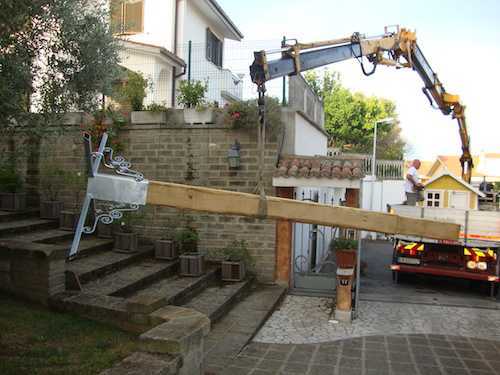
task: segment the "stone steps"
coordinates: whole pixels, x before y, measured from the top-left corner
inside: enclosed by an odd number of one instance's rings
[[[79,257],[72,261],[67,263],[67,270],[75,273],[78,277],[81,283],[84,284],[102,277],[122,269],[145,258],[152,254],[152,249],[148,248],[142,248],[139,252],[130,254],[108,251],[90,255],[83,257]],[[112,248],[113,241],[106,239],[83,240],[80,246],[80,251],[84,251],[87,246]]]
[[[203,275],[199,277],[184,277],[176,275],[168,278],[157,281],[146,288],[138,291],[130,295],[127,299],[127,308],[132,312],[145,313],[149,313],[167,305],[182,305],[203,291],[210,283],[214,282],[220,271],[220,267],[210,269]]]
[[[241,352],[254,337],[280,303],[286,294],[287,288],[277,285],[255,285],[254,283],[250,294],[244,299],[235,305],[230,312],[214,325],[212,325],[212,329],[205,341],[205,350],[204,360],[206,364],[206,373],[211,373],[218,374],[223,372],[226,368],[231,359]]]
[[[72,239],[74,234],[72,232],[55,229],[48,229],[50,230],[37,231],[23,234],[22,240],[25,241],[50,244],[65,241]],[[19,239],[18,234],[13,234],[3,238],[7,239]]]
[[[78,253],[76,259],[82,259],[97,255],[102,253],[103,251],[112,249],[114,241],[111,239],[104,239],[93,237],[87,237],[80,242]],[[67,253],[68,257],[71,246],[72,240],[69,241],[65,241],[60,244],[58,243],[59,246],[66,246],[68,250],[67,249]]]
[[[22,220],[32,218],[38,218],[39,214],[39,209],[37,208],[28,208],[28,209],[21,211],[0,211],[0,223],[8,222],[12,222],[18,220]]]
[[[232,306],[246,295],[250,289],[253,279],[248,279],[240,282],[224,283],[217,285],[210,286],[203,291],[188,302],[182,305],[184,307],[191,308],[204,314],[208,317],[213,324],[219,320],[231,310]]]
[[[129,294],[154,282],[160,279],[174,274],[178,268],[178,261],[168,262],[151,259],[144,259],[139,262],[98,279],[87,283],[83,285],[83,291],[86,293],[113,296],[123,296]]]
[[[0,222],[0,237],[5,237],[9,236],[12,237],[15,235],[16,239],[21,241],[24,239],[19,234],[30,232],[46,230],[50,229],[54,229],[58,227],[58,222],[50,220],[45,220],[33,218],[34,219],[25,219],[13,221],[5,222]]]

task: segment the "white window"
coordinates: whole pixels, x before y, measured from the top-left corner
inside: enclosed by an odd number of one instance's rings
[[[217,37],[211,30],[207,28],[206,31],[206,58],[217,66],[221,68],[222,67],[223,53],[223,42],[217,38]]]
[[[437,191],[426,191],[425,194],[426,207],[442,207],[443,192]]]

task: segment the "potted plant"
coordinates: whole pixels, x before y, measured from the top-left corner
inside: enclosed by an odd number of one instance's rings
[[[14,168],[6,166],[7,167],[0,168],[0,209],[10,211],[18,211],[26,209],[26,193],[22,192],[23,182],[21,178]]]
[[[354,268],[356,264],[357,244],[357,240],[345,239],[336,239],[332,241],[331,250],[335,251],[336,260],[337,268]]]
[[[235,240],[230,245],[223,249],[223,257],[224,259],[221,263],[221,272],[223,281],[241,281],[245,278],[246,274],[251,267],[253,267],[253,261],[248,251],[246,243],[244,240],[239,241]]]
[[[41,170],[40,187],[42,194],[42,198],[40,202],[40,218],[45,219],[59,219],[63,208],[63,202],[58,199],[61,187],[64,186],[66,172],[54,164],[48,164]]]
[[[179,254],[177,243],[172,239],[171,233],[165,233],[164,236],[159,239],[155,240],[154,244],[155,250],[155,257],[158,259],[173,260],[178,258]]]
[[[184,105],[184,117],[185,123],[192,124],[198,124],[213,123],[214,117],[213,109],[206,105],[205,98],[207,90],[207,84],[197,80],[190,81],[184,80],[180,82],[178,100],[179,104]]]
[[[132,213],[125,213],[120,224],[119,229],[114,232],[114,251],[124,253],[132,253],[137,252],[138,248],[138,235],[133,231],[132,223],[134,222],[134,217]]]
[[[72,209],[62,210],[60,213],[60,229],[64,230],[73,231],[75,230],[78,222],[79,217],[80,205],[80,195],[83,190],[86,177],[80,172],[67,172],[64,176],[64,180],[65,184],[71,191],[73,195],[73,205]]]
[[[175,241],[178,247],[178,250],[180,254],[180,267],[181,269],[180,274],[183,276],[189,276],[196,277],[202,275],[204,272],[204,255],[196,250],[199,238],[197,231],[192,227],[189,226],[177,232],[175,236]]]

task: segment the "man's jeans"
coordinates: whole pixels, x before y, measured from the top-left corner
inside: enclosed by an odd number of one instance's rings
[[[424,198],[421,191],[417,191],[419,192],[409,193],[411,192],[406,192],[406,200],[405,204],[408,205],[412,206],[416,206],[416,202],[419,202],[424,200]]]

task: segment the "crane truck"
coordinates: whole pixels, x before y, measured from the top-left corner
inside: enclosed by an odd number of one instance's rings
[[[254,51],[254,61],[250,67],[251,80],[258,86],[261,123],[264,125],[265,83],[275,78],[298,74],[308,70],[351,59],[358,60],[364,75],[372,75],[379,64],[400,69],[408,68],[416,71],[424,83],[423,91],[432,106],[438,109],[445,115],[450,115],[457,120],[462,152],[460,159],[463,181],[470,183],[472,170],[474,166],[470,150],[470,140],[466,126],[465,109],[458,96],[447,92],[425,57],[417,43],[416,33],[407,29],[397,26],[385,28],[381,36],[367,37],[358,33],[345,38],[309,43],[301,43],[296,40],[284,41],[281,48],[271,51]],[[393,207],[392,211],[403,216],[434,219],[453,222],[461,225],[462,231],[459,241],[444,242],[420,237],[395,237],[392,269],[395,282],[401,272],[429,274],[489,282],[492,295],[499,280],[500,260],[497,254],[500,246],[500,212],[470,212],[466,210],[414,207],[402,205]],[[365,68],[364,58],[373,65],[370,71]],[[279,58],[270,61],[269,56],[275,54],[282,54]]]

